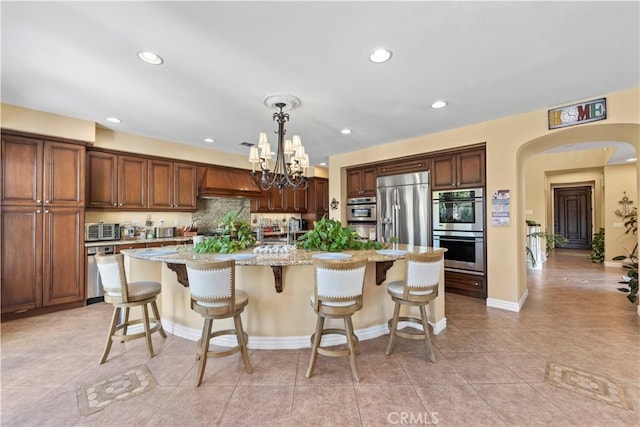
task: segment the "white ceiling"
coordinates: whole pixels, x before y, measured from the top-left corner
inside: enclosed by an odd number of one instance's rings
[[[238,144],[243,141],[256,142],[259,131],[272,132],[277,128],[262,100],[271,93],[291,93],[303,101],[299,108],[290,112],[287,135],[300,134],[314,165],[327,160],[328,156],[542,108],[547,108],[640,85],[640,2],[628,2],[116,2],[1,2],[1,90],[2,102],[88,120],[119,131],[247,155],[248,149]],[[163,66],[151,66],[136,59],[138,50],[151,50],[165,57]],[[369,53],[380,46],[393,50],[390,62],[376,65],[368,60]],[[435,111],[428,106],[437,99],[448,100],[449,107]],[[104,121],[108,115],[123,119],[117,126]],[[352,135],[339,134],[342,127],[353,129]],[[205,137],[216,138],[213,144],[202,142]]]

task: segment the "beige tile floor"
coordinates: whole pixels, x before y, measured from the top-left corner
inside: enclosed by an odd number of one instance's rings
[[[351,380],[347,359],[319,359],[314,377],[304,378],[309,356],[309,349],[278,351],[251,350],[254,374],[245,374],[239,356],[209,361],[202,386],[194,387],[196,368],[194,343],[174,336],[153,338],[157,356],[149,360],[142,340],[116,346],[108,363],[98,366],[111,309],[103,304],[1,324],[1,426],[147,425],[184,426],[194,425],[247,426],[323,426],[426,425],[430,422],[445,426],[553,425],[606,426],[640,425],[640,335],[636,307],[614,288],[621,271],[589,263],[585,253],[558,249],[541,271],[529,271],[529,298],[520,314],[485,307],[484,301],[447,293],[446,299],[447,330],[434,339],[439,363],[426,363],[422,344],[399,339],[395,354],[384,356],[386,337],[362,342],[358,358],[363,380],[357,384]],[[153,390],[109,406],[92,416],[83,416],[78,401],[79,386],[91,384],[145,363],[159,384]],[[631,408],[630,412],[546,383],[545,366],[549,360],[613,379],[622,384]]]

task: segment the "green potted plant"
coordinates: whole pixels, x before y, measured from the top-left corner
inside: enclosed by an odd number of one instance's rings
[[[238,219],[239,211],[231,211],[224,215],[222,226],[223,234],[219,236],[208,237],[201,242],[195,245],[194,250],[197,253],[234,253],[251,247],[256,243],[256,239],[253,233],[251,226],[247,221]]]
[[[343,227],[340,221],[328,219],[324,217],[319,221],[314,221],[314,229],[307,232],[298,239],[298,247],[310,250],[317,250],[333,252],[337,252],[345,250],[381,249],[382,245],[380,242],[360,239],[358,234],[353,226]]]
[[[548,257],[555,247],[563,247],[568,243],[565,237],[559,234],[549,233],[545,231],[533,231],[526,235],[528,237],[539,238],[543,238],[545,241],[545,253]],[[526,250],[527,258],[530,260],[533,267],[537,266],[537,261],[534,253],[532,249],[527,245]],[[526,220],[527,227],[537,227],[541,225],[531,220]]]
[[[613,258],[614,261],[623,261],[622,267],[625,271],[626,275],[620,283],[627,286],[617,288],[619,291],[627,293],[627,297],[632,303],[636,303],[638,300],[638,252],[638,244],[636,243],[632,251],[627,251],[627,255],[620,255]],[[637,235],[637,208],[634,207],[630,212],[622,216],[626,230],[625,234]]]
[[[592,241],[592,250],[590,258],[593,263],[604,263],[604,232],[605,232],[604,228],[600,228],[598,232],[594,234]]]

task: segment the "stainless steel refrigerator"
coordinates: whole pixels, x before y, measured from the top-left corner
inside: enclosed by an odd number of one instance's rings
[[[429,172],[405,174],[377,178],[377,223],[379,240],[385,242],[393,242],[395,236],[397,243],[424,246],[429,246],[429,241],[431,224],[430,217],[430,205]]]

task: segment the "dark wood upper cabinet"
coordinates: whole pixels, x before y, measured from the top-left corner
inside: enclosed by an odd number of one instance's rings
[[[484,186],[485,182],[485,153],[484,148],[480,149],[468,150],[456,153],[441,155],[434,157],[431,161],[432,167],[431,172],[432,188],[437,190],[442,189],[463,188]]]
[[[148,165],[148,190],[149,200],[148,205],[149,209],[156,209],[163,210],[172,209],[174,205],[174,175],[173,163],[169,161],[157,160],[149,160]]]
[[[117,208],[118,204],[118,157],[116,154],[98,151],[87,151],[87,199],[86,206],[89,208]]]
[[[20,205],[24,206],[47,205],[78,207],[84,206],[85,200],[85,146],[25,137],[2,133],[2,203],[15,206]]]
[[[148,177],[147,166],[147,159],[141,157],[120,155],[118,158],[118,208],[125,209],[147,209],[148,205],[147,200],[147,181]]]
[[[187,210],[191,211],[196,210],[197,198],[197,169],[196,165],[176,162],[173,163],[173,181],[174,185],[173,198],[173,209],[178,210]]]
[[[143,157],[96,150],[87,152],[87,207],[99,209],[119,209],[138,210],[142,209],[195,211],[196,207],[197,191],[197,182],[196,165],[155,158],[151,159]]]
[[[362,168],[350,169],[347,170],[347,197],[372,197],[376,196],[377,184],[377,171],[375,166]]]
[[[381,164],[377,169],[377,176],[386,176],[410,173],[421,172],[428,171],[430,166],[429,158],[426,155],[418,158],[404,159],[400,161],[389,162]]]

